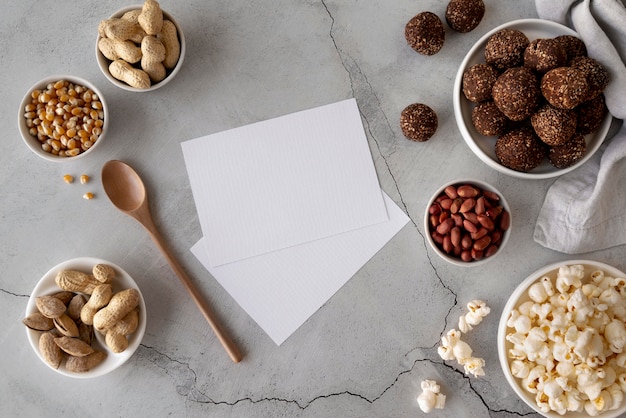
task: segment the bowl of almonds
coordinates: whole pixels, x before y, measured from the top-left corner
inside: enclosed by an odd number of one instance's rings
[[[23,320],[29,342],[37,355],[49,368],[63,375],[78,378],[92,378],[106,374],[123,365],[133,354],[139,346],[145,332],[146,322],[146,309],[142,294],[134,280],[120,267],[105,260],[89,257],[84,257],[66,261],[54,267],[43,276],[34,289],[29,300]]]
[[[426,238],[433,249],[441,258],[457,266],[474,266],[481,265],[493,259],[495,255],[499,254],[509,239],[511,227],[511,214],[509,205],[502,194],[492,186],[482,181],[474,179],[458,179],[445,184],[437,190],[427,204],[424,220],[424,227]]]
[[[94,152],[95,148],[104,140],[109,125],[108,106],[99,89],[92,83],[82,78],[70,75],[52,75],[37,82],[28,90],[21,102],[18,113],[18,127],[24,143],[36,154],[47,161],[64,162],[78,159]]]
[[[172,15],[162,9],[156,0],[146,0],[143,4],[128,6],[117,11],[108,18],[99,22],[95,52],[98,64],[105,77],[113,84],[125,90],[135,92],[144,92],[156,90],[171,81],[182,67],[186,49],[186,43],[182,29]]]

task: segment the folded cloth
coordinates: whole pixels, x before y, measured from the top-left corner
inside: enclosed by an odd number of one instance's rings
[[[622,123],[626,115],[626,0],[536,0],[536,9],[541,18],[558,22],[574,29],[587,46],[589,56],[603,64],[609,72],[610,81],[604,93],[607,107],[615,119],[614,124],[618,129],[611,129],[604,144],[592,158],[579,168],[557,179],[548,191],[538,217],[534,233],[534,240],[545,247],[565,253],[574,254],[589,252],[626,244],[626,193],[621,187],[626,177],[626,125]]]

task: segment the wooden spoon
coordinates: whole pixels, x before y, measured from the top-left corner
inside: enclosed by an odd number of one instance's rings
[[[232,340],[228,337],[219,324],[208,304],[202,299],[198,290],[179,264],[170,253],[153,221],[149,207],[145,186],[139,175],[128,165],[121,161],[111,160],[103,166],[101,176],[104,190],[113,204],[122,212],[136,219],[148,232],[153,240],[183,284],[213,330],[215,334],[235,364],[241,361],[242,357]]]

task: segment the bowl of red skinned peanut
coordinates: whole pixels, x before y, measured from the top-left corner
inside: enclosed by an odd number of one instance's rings
[[[52,75],[37,82],[28,90],[21,102],[18,113],[18,126],[24,143],[36,154],[46,160],[56,162],[65,162],[82,158],[94,151],[104,139],[108,129],[109,121],[108,106],[99,89],[92,83],[82,78],[70,75]]]
[[[105,77],[113,84],[125,90],[135,92],[146,92],[155,90],[169,83],[176,75],[182,66],[186,49],[186,43],[182,29],[172,15],[162,9],[156,0],[146,0],[143,4],[133,5],[118,10],[107,19],[101,20],[97,29],[97,39],[95,49],[98,64]]]
[[[120,267],[106,260],[90,257],[81,257],[62,262],[45,273],[31,293],[22,322],[25,326],[27,338],[37,356],[50,369],[65,376],[82,379],[96,377],[109,373],[118,368],[131,358],[141,343],[146,327],[146,308],[142,293],[131,276]]]
[[[583,417],[596,416],[606,418],[622,417],[626,412],[626,329],[626,274],[611,265],[589,260],[571,260],[548,265],[529,275],[514,291],[503,309],[498,330],[498,354],[502,369],[511,388],[530,408],[546,417]]]
[[[501,193],[491,185],[482,181],[473,179],[457,179],[443,185],[434,194],[427,204],[424,220],[424,227],[426,238],[432,248],[441,258],[457,266],[476,266],[484,264],[500,253],[509,239],[511,223],[510,207]]]

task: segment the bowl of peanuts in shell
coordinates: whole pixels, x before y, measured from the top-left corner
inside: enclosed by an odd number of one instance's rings
[[[623,417],[626,412],[626,367],[624,349],[626,342],[626,274],[616,267],[594,260],[574,259],[561,261],[542,267],[531,273],[516,286],[503,309],[498,328],[497,342],[499,362],[507,381],[517,396],[536,412],[546,417],[579,418],[593,416],[605,418]]]
[[[497,189],[485,182],[479,180],[466,178],[453,180],[443,185],[433,194],[426,207],[424,219],[424,229],[427,240],[432,248],[442,259],[456,266],[467,267],[479,266],[491,260],[500,253],[509,239],[511,228],[511,215],[510,208],[505,198]]]
[[[31,293],[22,322],[25,326],[27,338],[35,353],[46,366],[57,373],[70,377],[81,379],[97,377],[112,372],[128,361],[140,345],[145,332],[147,315],[144,298],[138,286],[129,274],[117,265],[103,259],[91,257],[82,257],[65,261],[57,265],[44,274]]]
[[[104,139],[108,130],[109,120],[108,106],[99,89],[92,83],[82,78],[71,75],[52,75],[37,82],[27,92],[21,102],[18,114],[18,127],[24,143],[38,156],[49,161],[64,162],[82,158],[91,153]]]
[[[133,5],[118,10],[107,19],[101,21],[98,26],[95,50],[98,65],[105,77],[114,85],[125,90],[135,92],[147,92],[155,90],[169,83],[176,75],[182,66],[186,50],[186,42],[182,29],[172,15],[162,9],[156,0],[146,0],[143,4]]]

